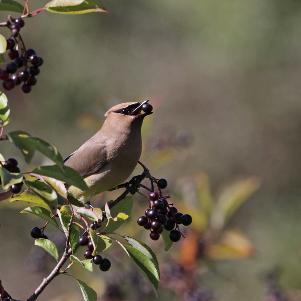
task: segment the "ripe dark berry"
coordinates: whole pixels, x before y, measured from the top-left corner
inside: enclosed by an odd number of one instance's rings
[[[91,240],[88,244],[88,249],[93,252],[94,250],[94,246]]]
[[[12,74],[10,77],[11,81],[12,79],[15,85],[19,85],[21,82],[20,78],[15,74]]]
[[[148,230],[149,229],[151,228],[151,223],[149,220],[145,226],[144,224],[144,228]]]
[[[182,219],[182,224],[185,226],[187,226],[191,224],[192,222],[192,217],[188,214],[184,214],[181,219]]]
[[[151,232],[150,234],[150,238],[153,240],[158,240],[160,238],[160,234],[157,232]]]
[[[19,68],[23,66],[24,62],[23,58],[19,57],[17,57],[14,61],[14,62]]]
[[[95,255],[93,258],[93,260],[94,264],[99,265],[102,261],[102,257],[99,255]]]
[[[159,209],[158,210],[161,214],[166,215],[168,212],[166,207],[164,206]]]
[[[170,207],[169,209],[168,216],[172,217],[175,216],[178,211],[177,208],[173,207]]]
[[[166,216],[162,214],[158,214],[157,218],[156,218],[158,222],[162,223],[160,224],[165,224],[166,220]]]
[[[15,84],[13,80],[9,79],[7,81],[6,79],[3,83],[3,88],[7,90],[12,90],[15,86]]]
[[[159,200],[155,200],[153,204],[156,209],[162,209],[166,207],[164,202],[162,200],[158,199]]]
[[[161,189],[165,189],[166,188],[168,184],[167,180],[162,178],[163,179],[159,179],[157,183],[158,187]]]
[[[145,226],[147,224],[148,220],[146,216],[142,216],[140,217],[139,217],[137,221],[138,225],[143,226]]]
[[[181,224],[182,222],[182,218],[183,214],[179,212],[175,214],[175,221],[177,224]]]
[[[111,263],[108,259],[104,258],[101,262],[99,266],[100,270],[104,271],[108,271],[110,269],[111,265]]]
[[[6,71],[9,73],[15,73],[17,71],[18,67],[16,63],[14,62],[9,63],[6,67]]]
[[[20,27],[18,28],[22,28],[25,24],[24,20],[21,18],[17,18],[14,20],[12,21]]]
[[[26,84],[31,85],[31,86],[35,85],[37,81],[35,77],[34,76],[30,76],[26,82]]]
[[[7,80],[9,77],[9,75],[7,71],[0,69],[0,79],[3,80]]]
[[[88,245],[89,241],[88,236],[86,235],[84,235],[80,237],[79,241],[79,245],[84,246],[84,245]]]
[[[160,222],[156,221],[152,221],[151,224],[151,226],[152,230],[153,230],[160,233],[161,231],[162,233],[162,224]]]
[[[41,57],[37,57],[37,58],[33,64],[34,64],[34,66],[38,67],[42,65],[43,65],[44,62],[42,58]]]
[[[37,75],[40,73],[40,69],[37,67],[33,67],[35,66],[31,67],[30,67],[29,71],[30,75],[36,76]]]
[[[10,59],[15,59],[19,57],[19,52],[16,50],[13,49],[8,52],[8,57],[9,55]]]
[[[26,70],[19,72],[18,75],[22,81],[24,81],[28,80],[29,76],[29,72]]]
[[[147,217],[148,217],[152,219],[156,218],[158,215],[157,211],[154,209],[150,209],[147,213]]]
[[[181,233],[177,230],[173,230],[171,231],[169,236],[170,236],[171,241],[175,242],[179,241],[181,237]]]
[[[30,93],[31,91],[31,86],[26,84],[23,84],[21,88],[24,93]]]
[[[92,251],[88,249],[88,250],[85,251],[84,256],[86,259],[92,259],[93,257],[92,252],[94,251]]]
[[[175,221],[174,221],[170,219],[168,219],[165,224],[165,226],[164,226],[167,231],[170,231],[174,229],[175,225]]]
[[[14,39],[10,38],[8,38],[7,41],[7,49],[13,49],[15,47],[15,43]]]
[[[21,192],[23,184],[22,181],[21,183],[15,184],[10,187],[10,190],[11,192],[16,194]]]
[[[153,201],[157,200],[159,196],[157,192],[151,192],[149,195],[149,199]]]
[[[151,105],[148,103],[144,103],[142,106],[142,110],[147,114],[153,113],[152,112],[153,108],[152,105]]]
[[[17,167],[18,165],[18,161],[14,158],[8,158],[10,159],[6,160],[6,166]]]
[[[31,237],[36,238],[41,238],[42,236],[42,232],[40,228],[36,227],[32,228],[30,233]]]
[[[30,57],[35,55],[36,53],[34,49],[30,49],[30,48],[26,50],[25,55],[27,58],[31,58]]]

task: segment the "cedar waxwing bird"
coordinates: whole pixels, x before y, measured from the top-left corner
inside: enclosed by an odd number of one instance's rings
[[[142,102],[132,102],[122,103],[114,106],[105,113],[106,118],[102,126],[99,131],[65,159],[65,165],[70,167],[77,171],[84,179],[89,189],[84,192],[72,185],[67,191],[74,197],[81,201],[85,201],[99,193],[114,188],[126,180],[134,170],[140,157],[142,148],[141,129],[144,117],[152,113],[152,107],[147,100]]]

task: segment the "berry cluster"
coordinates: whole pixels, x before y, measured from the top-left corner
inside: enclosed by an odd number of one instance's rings
[[[177,208],[172,205],[174,204],[169,204],[166,197],[162,196],[161,189],[167,188],[167,182],[165,179],[161,179],[156,182],[160,192],[151,192],[149,195],[149,208],[145,210],[145,215],[139,217],[137,221],[138,225],[142,226],[146,229],[151,231],[150,234],[150,238],[153,240],[158,240],[160,236],[164,229],[170,231],[169,236],[172,242],[178,242],[181,238],[182,234],[178,226],[182,224],[186,227],[192,223],[192,216],[178,212]]]
[[[99,269],[102,271],[107,271],[109,270],[111,266],[111,262],[107,258],[103,258],[102,256],[98,254],[93,256],[94,248],[94,246],[87,232],[86,232],[80,237],[79,241],[79,245],[82,246],[87,246],[87,250],[85,251],[84,256],[87,259],[92,259],[93,263],[99,266]],[[96,225],[93,223],[91,227],[96,227]]]
[[[12,173],[19,173],[20,171],[19,167],[18,166],[18,161],[14,158],[9,158],[9,159],[5,161],[2,165],[2,167],[6,169],[8,171]],[[10,185],[10,191],[15,194],[20,192],[22,190],[23,182],[15,184],[14,183],[11,187]],[[0,185],[1,183],[1,178],[0,180]]]
[[[48,237],[44,234],[44,230],[43,228],[35,227],[33,228],[32,228],[30,233],[31,237],[36,239],[41,238],[48,239]]]
[[[21,88],[24,93],[29,93],[37,81],[36,77],[40,72],[39,67],[43,64],[43,60],[41,57],[37,56],[35,50],[26,48],[20,34],[20,29],[25,25],[24,21],[21,17],[15,18],[10,17],[6,25],[12,32],[11,36],[7,40],[7,55],[11,61],[7,63],[4,69],[0,69],[0,80],[2,80],[4,89],[8,90],[12,90],[16,86],[22,84]]]

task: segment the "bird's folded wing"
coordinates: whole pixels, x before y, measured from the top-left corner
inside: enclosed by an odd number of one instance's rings
[[[72,168],[78,172],[84,178],[97,173],[106,165],[107,159],[107,155],[106,151],[105,144],[98,144],[90,140],[85,143],[78,149],[70,155],[65,159],[65,165]]]

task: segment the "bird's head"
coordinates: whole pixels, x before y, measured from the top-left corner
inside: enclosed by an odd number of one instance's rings
[[[143,100],[145,101],[137,102],[128,102],[119,104],[114,106],[106,112],[105,117],[113,116],[116,117],[124,119],[132,120],[133,121],[137,119],[142,119],[146,116],[152,114],[153,108],[149,102],[149,100]]]

